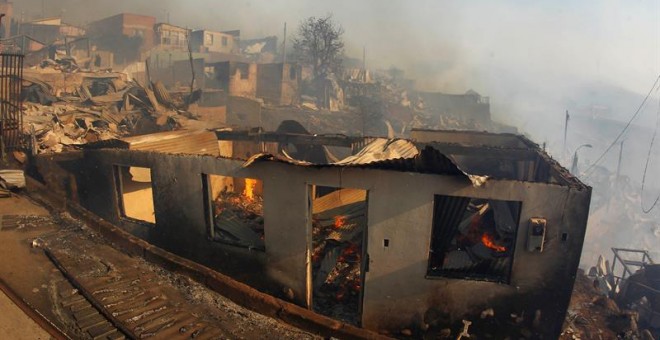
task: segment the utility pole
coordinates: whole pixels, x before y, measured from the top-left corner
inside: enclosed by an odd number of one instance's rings
[[[366,46],[367,45],[363,46],[363,68],[366,72]]]
[[[618,187],[619,182],[621,165],[622,161],[623,149],[624,144],[624,140],[623,139],[620,143],[620,151],[619,155],[617,168],[616,175],[616,184]]]
[[[24,19],[25,11],[21,11],[21,16],[20,21],[18,25],[18,33],[17,31],[16,35],[20,35],[21,33],[21,29],[24,22]]]
[[[284,33],[283,42],[283,52],[282,50],[283,56],[283,64],[286,64],[286,48],[287,30],[287,24],[285,21],[284,26],[284,30],[283,35]]]
[[[45,18],[45,0],[42,0],[42,19]]]
[[[4,13],[0,13],[0,27],[2,27],[2,18],[6,16],[5,15]],[[0,38],[4,38],[1,34],[0,37]]]
[[[567,133],[569,119],[570,117],[568,111],[569,110],[566,110],[565,119],[565,125],[564,134],[563,145],[562,154],[565,158],[566,152]]]

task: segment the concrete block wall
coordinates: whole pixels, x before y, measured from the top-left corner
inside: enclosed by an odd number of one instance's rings
[[[311,168],[276,162],[258,162],[245,168],[242,161],[205,156],[173,155],[123,150],[87,150],[60,166],[72,175],[80,204],[101,217],[166,250],[220,270],[254,286],[273,284],[293,291],[295,304],[310,306],[309,250],[311,246],[310,185],[363,189],[368,191],[367,252],[369,256],[369,270],[365,276],[362,317],[362,325],[370,329],[397,328],[420,324],[430,309],[440,309],[456,320],[472,317],[488,307],[497,313],[524,313],[529,318],[539,314],[543,321],[534,333],[550,337],[557,336],[570,298],[573,276],[577,268],[585,231],[591,189],[556,185],[504,180],[491,180],[481,187],[474,187],[468,178],[360,168]],[[514,254],[510,284],[458,279],[426,277],[432,226],[434,194],[521,201],[522,208]],[[263,180],[266,253],[222,245],[208,240],[201,180],[202,173]],[[149,167],[152,172],[156,226],[137,225],[118,216],[116,191],[112,173],[113,164]],[[545,217],[548,222],[546,248],[542,254],[525,250],[528,222],[531,217]],[[43,169],[55,160],[41,159]],[[383,239],[389,239],[389,247],[383,247]]]

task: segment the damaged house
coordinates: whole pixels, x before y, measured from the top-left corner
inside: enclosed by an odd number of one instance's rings
[[[267,36],[269,37],[250,39],[240,39],[240,50],[242,54],[254,61],[262,63],[273,63],[278,55],[278,42],[276,36]]]
[[[203,88],[221,89],[231,96],[238,96],[254,98],[257,93],[257,65],[252,63],[236,62],[219,62],[219,63],[205,64],[204,71],[205,79]]]
[[[263,99],[267,103],[277,105],[293,105],[297,103],[300,95],[301,68],[299,64],[283,63],[274,63],[270,64],[257,64],[257,87],[256,96]]]
[[[420,100],[420,105],[433,114],[441,116],[444,118],[458,119],[464,121],[469,121],[485,123],[491,122],[490,105],[489,97],[482,96],[473,90],[469,90],[464,94],[450,94],[435,92],[417,92]]]
[[[411,329],[417,332],[461,331],[472,322],[469,332],[487,332],[493,336],[523,334],[537,338],[557,338],[566,313],[585,235],[591,189],[569,174],[530,141],[518,135],[469,132],[414,130],[410,140],[296,134],[275,132],[217,130],[213,131],[177,131],[93,143],[77,151],[33,157],[26,173],[31,190],[60,204],[78,207],[155,246],[219,271],[255,288],[337,320],[377,331]]]

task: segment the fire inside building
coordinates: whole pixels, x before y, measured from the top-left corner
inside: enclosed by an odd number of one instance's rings
[[[89,144],[82,150],[33,158],[28,174],[35,191],[46,197],[58,197],[55,202],[80,209],[162,249],[214,269],[251,286],[328,317],[373,330],[418,326],[430,323],[447,327],[491,309],[500,317],[501,329],[525,326],[540,336],[557,336],[571,295],[571,286],[564,282],[575,275],[584,237],[591,189],[578,181],[525,138],[513,135],[425,130],[413,131],[411,140],[351,137],[330,137],[268,132],[218,130],[168,132]],[[333,162],[331,148],[349,155]]]
[[[368,69],[365,61],[342,56],[342,67],[318,66],[300,55],[287,53],[287,36],[244,37],[250,30],[183,27],[144,13],[119,13],[78,26],[58,16],[16,20],[14,2],[0,2],[0,130],[0,307],[10,319],[24,312],[37,330],[28,338],[83,339],[262,339],[408,339],[652,339],[660,333],[660,272],[650,250],[615,248],[611,265],[602,255],[587,275],[578,266],[584,257],[590,209],[606,200],[579,179],[576,149],[572,174],[516,127],[497,121],[489,98],[471,89],[452,94],[427,90],[394,66],[387,70]],[[6,327],[0,314],[0,336],[19,338],[10,328],[29,330],[29,326]],[[5,296],[21,310],[5,309]]]

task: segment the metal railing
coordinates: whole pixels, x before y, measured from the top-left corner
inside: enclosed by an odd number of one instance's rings
[[[614,254],[614,258],[611,267],[611,271],[615,280],[615,287],[617,287],[621,281],[634,274],[638,270],[643,268],[648,264],[655,264],[648,251],[642,250],[619,248],[611,248]],[[617,263],[621,263],[621,274],[617,275],[616,271],[615,271]]]
[[[5,158],[7,152],[21,148],[23,141],[23,124],[21,95],[22,87],[23,55],[15,54],[0,54],[0,155]]]

